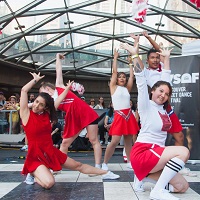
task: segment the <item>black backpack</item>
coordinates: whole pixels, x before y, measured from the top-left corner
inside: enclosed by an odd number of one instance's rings
[[[73,142],[69,148],[69,150],[74,151],[88,151],[92,150],[92,146],[88,138],[78,136]]]

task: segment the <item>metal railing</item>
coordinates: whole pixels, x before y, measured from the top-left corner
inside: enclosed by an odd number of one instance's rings
[[[5,114],[5,118],[2,120],[1,118],[0,121],[0,126],[4,126],[7,124],[4,124],[7,120],[7,123],[9,126],[9,130],[8,134],[12,134],[12,116],[13,112],[16,112],[18,110],[0,110],[0,113],[5,113],[10,113],[9,116],[9,120],[8,122],[6,116],[6,114]],[[1,124],[2,121],[4,123]],[[1,133],[4,134],[6,133]]]

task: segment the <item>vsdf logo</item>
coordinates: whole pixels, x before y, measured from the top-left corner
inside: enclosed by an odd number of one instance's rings
[[[198,79],[199,81],[199,73],[195,73],[189,74],[190,73],[186,73],[182,74],[171,74],[170,76],[172,85],[173,84],[188,83],[196,83],[197,81]]]

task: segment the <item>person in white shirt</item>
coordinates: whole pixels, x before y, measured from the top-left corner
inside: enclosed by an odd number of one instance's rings
[[[143,31],[143,34],[148,40],[152,45],[154,49],[150,49],[147,54],[147,60],[148,68],[144,68],[146,77],[147,85],[151,87],[159,80],[162,80],[161,73],[164,68],[164,62],[163,64],[164,58],[162,55],[157,54],[163,46],[163,44],[162,43],[158,44],[148,35],[147,31]],[[184,135],[182,131],[183,129],[178,117],[174,111],[170,104],[169,104],[166,110],[169,116],[172,123],[172,127],[168,130],[168,134],[171,134],[175,140],[174,145],[177,146],[184,146]],[[197,176],[197,174],[193,172],[191,172],[189,168],[184,167],[179,173],[186,176],[195,177]],[[134,39],[135,39],[135,43],[139,43],[139,36],[135,36],[134,34],[129,35]],[[169,82],[172,80],[163,80]]]
[[[138,110],[141,122],[141,128],[135,144],[132,149],[130,157],[132,166],[135,174],[139,180],[139,181],[147,179],[155,180],[156,183],[154,188],[150,193],[150,199],[157,200],[177,200],[179,199],[170,194],[165,188],[167,184],[170,184],[170,192],[185,192],[189,187],[188,183],[182,175],[178,172],[183,168],[189,157],[189,150],[183,146],[165,146],[165,141],[167,136],[167,132],[171,126],[171,121],[167,114],[166,109],[172,90],[170,83],[165,81],[159,81],[155,83],[151,89],[150,97],[149,97],[146,78],[145,76],[143,64],[138,55],[138,45],[132,47],[125,43],[123,47],[131,53],[133,62],[138,92]],[[160,80],[167,80],[170,76],[170,69],[169,62],[170,50],[161,50],[161,55],[164,56],[164,66],[165,70],[162,70],[161,75],[163,78]]]
[[[105,108],[104,103],[104,101],[103,97],[99,97],[99,103],[93,108],[96,109],[104,109]]]

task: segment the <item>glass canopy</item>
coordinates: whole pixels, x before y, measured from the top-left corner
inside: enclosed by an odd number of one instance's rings
[[[146,56],[146,52],[152,47],[142,33],[145,29],[151,37],[158,43],[162,42],[165,47],[173,47],[172,55],[181,55],[181,45],[200,38],[200,10],[188,0],[148,0],[150,6],[147,13],[146,21],[141,24],[137,23],[131,15],[132,0],[39,0],[21,0],[16,2],[16,0],[0,0],[0,63],[11,64],[20,70],[27,68],[31,71],[39,71],[43,74],[55,74],[55,57],[56,53],[62,53],[67,57],[63,62],[63,73],[70,78],[79,78],[94,79],[98,78],[105,79],[109,79],[112,71],[112,61],[114,48],[119,48],[122,42],[133,44],[133,40],[129,35],[133,33],[140,36],[140,54],[145,62]],[[118,61],[119,70],[128,72],[127,57],[127,52],[120,48],[120,57]]]

